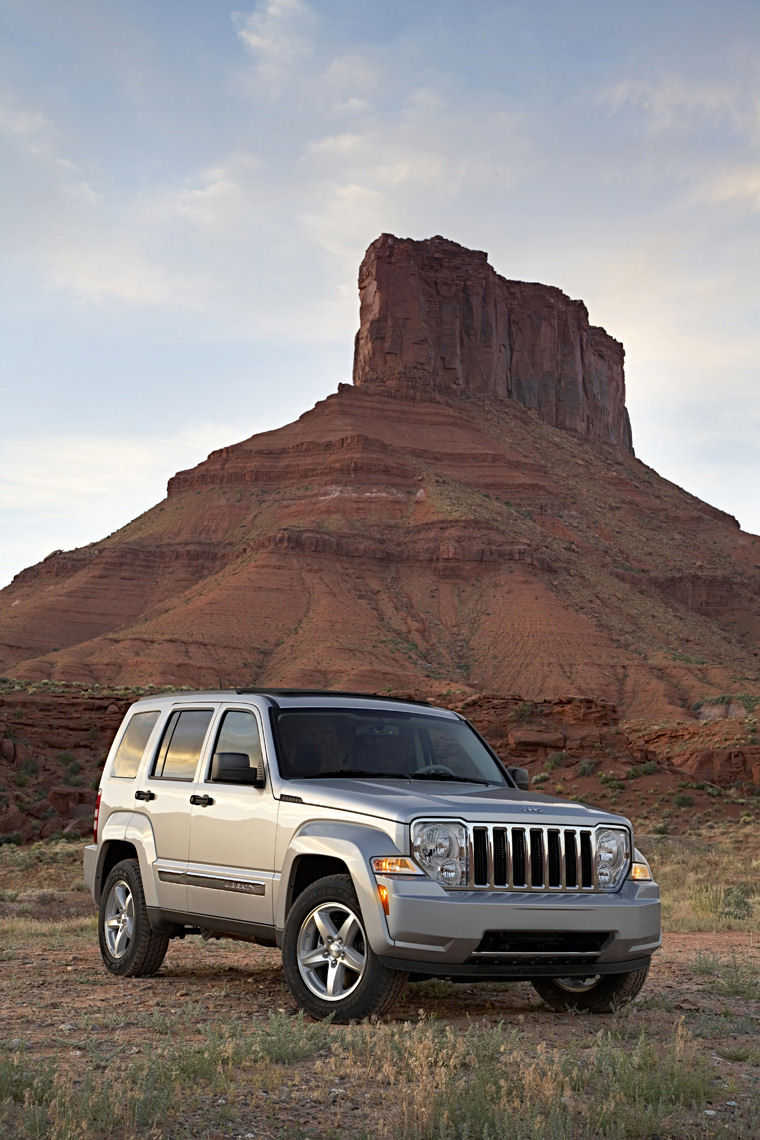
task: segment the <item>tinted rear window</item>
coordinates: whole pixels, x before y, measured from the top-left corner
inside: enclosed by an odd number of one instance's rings
[[[116,752],[111,769],[110,775],[119,778],[134,778],[137,774],[144,751],[152,731],[160,715],[158,711],[136,713],[132,716]]]
[[[173,712],[167,724],[154,767],[153,776],[158,778],[191,780],[194,776],[207,730],[213,714],[213,710],[182,710]]]

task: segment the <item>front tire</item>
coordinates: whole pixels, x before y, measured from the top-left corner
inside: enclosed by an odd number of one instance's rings
[[[647,977],[649,968],[649,963],[645,968],[627,973],[604,975],[594,975],[584,978],[532,978],[532,986],[547,1004],[560,1011],[572,1010],[595,1013],[608,1013],[628,1004],[640,991]]]
[[[117,976],[149,976],[155,974],[161,966],[168,947],[169,936],[154,932],[150,926],[137,859],[126,859],[114,866],[107,878],[101,896],[98,925],[101,954],[106,968]]]
[[[284,975],[291,993],[299,1006],[316,1019],[331,1017],[337,1024],[374,1015],[380,1015],[390,1009],[406,983],[406,974],[386,968],[373,952],[369,944],[356,892],[349,875],[332,875],[316,881],[297,897],[286,919],[282,948]]]

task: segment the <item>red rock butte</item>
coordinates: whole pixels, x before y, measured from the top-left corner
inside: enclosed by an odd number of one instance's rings
[[[419,242],[382,235],[369,249],[360,269],[360,326],[356,341],[354,380],[288,425],[214,452],[201,464],[170,479],[167,498],[111,536],[77,550],[56,553],[20,574],[0,595],[0,672],[21,678],[131,685],[286,685],[405,691],[435,697],[447,693],[514,695],[532,701],[584,697],[615,704],[623,715],[653,722],[694,716],[701,703],[731,694],[760,695],[757,648],[760,637],[760,538],[740,532],[737,521],[666,481],[634,457],[625,400],[622,345],[588,322],[585,306],[550,286],[507,281],[490,267],[485,256],[439,237]]]
[[[420,242],[384,234],[369,247],[359,271],[360,328],[355,340],[354,385],[377,385],[407,393],[436,393],[455,397],[462,394],[513,400],[535,411],[544,422],[573,432],[586,439],[632,449],[630,423],[625,404],[624,347],[600,328],[589,325],[587,307],[553,287],[507,280],[493,271],[484,252],[469,250],[440,236]]]

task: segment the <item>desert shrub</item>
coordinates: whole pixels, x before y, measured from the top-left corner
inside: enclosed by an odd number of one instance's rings
[[[760,972],[754,963],[744,958],[739,958],[734,951],[727,959],[715,955],[699,952],[692,961],[691,966],[694,973],[711,980],[711,987],[720,995],[739,997],[752,1001],[760,999]]]
[[[547,772],[551,772],[556,768],[564,765],[567,759],[567,754],[563,751],[554,751],[549,753],[546,759],[544,769]]]

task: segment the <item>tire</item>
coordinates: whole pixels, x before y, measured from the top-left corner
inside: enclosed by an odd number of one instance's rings
[[[302,1009],[316,1019],[330,1018],[340,1024],[374,1015],[380,1015],[389,1010],[406,984],[406,974],[384,967],[370,947],[356,893],[349,875],[331,875],[317,881],[298,895],[286,919],[282,949],[285,979],[292,995]]]
[[[532,985],[542,999],[555,1009],[562,1011],[571,1010],[595,1013],[608,1013],[628,1004],[640,991],[646,979],[649,968],[648,964],[645,968],[627,973],[590,976],[586,978],[532,978]]]
[[[101,896],[98,921],[99,940],[102,958],[107,969],[115,975],[128,977],[153,975],[159,970],[168,948],[169,936],[154,932],[150,926],[137,859],[128,859],[120,862],[112,869],[106,880]]]

